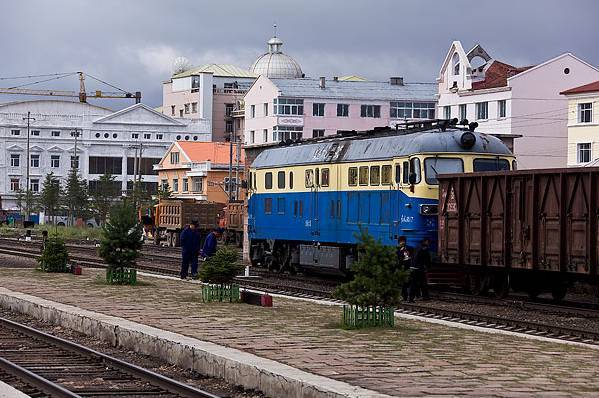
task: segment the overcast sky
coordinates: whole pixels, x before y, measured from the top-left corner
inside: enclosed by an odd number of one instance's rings
[[[206,63],[229,63],[247,68],[266,48],[266,42],[272,35],[272,23],[278,24],[278,35],[284,42],[283,51],[297,59],[306,75],[311,77],[356,74],[372,79],[385,80],[390,76],[404,76],[405,80],[434,82],[441,63],[452,40],[461,40],[466,50],[478,41],[494,58],[518,66],[534,64],[568,51],[594,65],[599,65],[599,0],[519,0],[515,1],[457,0],[446,1],[306,0],[254,0],[250,1],[150,0],[5,0],[3,4],[0,47],[0,77],[66,72],[81,70],[131,91],[142,91],[143,102],[153,106],[161,105],[161,82],[169,78],[174,58],[184,56],[195,65]],[[79,89],[76,77],[66,82],[48,82],[34,87]],[[0,80],[0,87],[12,86],[16,81]],[[123,106],[131,104],[122,100],[109,106]],[[11,100],[10,96],[0,96],[2,102]]]

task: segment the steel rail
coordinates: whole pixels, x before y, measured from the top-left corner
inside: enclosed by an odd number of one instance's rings
[[[22,324],[0,317],[0,325],[67,351],[100,360],[106,365],[117,369],[146,381],[171,393],[180,395],[184,397],[203,398],[223,398],[205,391],[179,382],[152,371],[127,362],[65,339],[55,336],[49,334]],[[65,397],[79,397],[75,394],[73,395],[65,395]]]

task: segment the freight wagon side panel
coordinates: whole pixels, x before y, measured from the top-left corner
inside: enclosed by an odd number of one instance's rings
[[[439,247],[438,251],[443,263],[454,264],[460,264],[461,261],[460,256],[460,231],[459,204],[458,189],[460,178],[454,178],[439,179],[439,206],[438,235]]]
[[[483,224],[483,212],[484,206],[482,194],[482,180],[479,178],[463,178],[461,182],[461,195],[463,203],[460,209],[460,215],[463,220],[460,224],[462,228],[462,257],[465,264],[470,265],[483,265],[483,238],[482,234]]]
[[[503,175],[495,175],[488,178],[482,179],[483,191],[483,202],[485,206],[485,211],[483,212],[485,231],[484,242],[485,242],[483,254],[485,257],[483,263],[489,266],[500,267],[506,267],[507,263],[506,237],[507,233],[506,223],[508,198],[506,188],[506,177]]]
[[[511,248],[510,264],[511,268],[532,270],[534,262],[533,257],[533,226],[534,222],[533,211],[535,204],[533,196],[533,180],[532,175],[526,174],[521,175],[510,175],[509,180],[509,186],[511,190],[511,196],[509,218],[507,222],[509,230],[507,234]]]
[[[540,173],[535,175],[535,187],[538,194],[538,204],[537,222],[538,224],[536,245],[538,249],[537,264],[538,269],[544,271],[560,271],[560,259],[562,238],[560,230],[562,196],[561,187],[561,180],[562,174],[558,173]]]
[[[565,271],[573,273],[589,274],[591,270],[591,228],[592,224],[591,195],[591,174],[588,173],[564,174],[565,191],[566,195],[566,221],[564,226],[566,239],[565,242],[566,247],[565,258]]]

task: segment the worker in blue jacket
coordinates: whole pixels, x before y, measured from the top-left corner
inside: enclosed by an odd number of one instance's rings
[[[200,240],[199,223],[197,220],[193,220],[182,232],[180,236],[180,241],[182,249],[182,262],[180,275],[181,279],[186,279],[188,275],[189,267],[191,264],[191,274],[192,278],[196,278],[198,271],[198,254],[200,246]]]
[[[204,245],[200,253],[202,257],[206,259],[213,256],[217,250],[217,243],[218,239],[222,236],[223,230],[222,228],[214,228],[207,236],[204,242]]]

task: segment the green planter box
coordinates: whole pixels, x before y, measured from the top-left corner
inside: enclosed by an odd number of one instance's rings
[[[343,326],[350,328],[379,327],[393,327],[395,319],[394,316],[394,308],[390,307],[374,306],[367,306],[363,307],[350,305],[343,305]]]
[[[115,270],[107,269],[106,274],[106,281],[108,284],[129,285],[135,285],[137,281],[137,270],[133,268],[125,268],[121,269],[117,269]]]
[[[240,302],[240,293],[239,286],[235,285],[220,285],[206,284],[202,286],[202,301],[206,303],[207,302]]]
[[[59,264],[51,264],[43,261],[41,262],[40,263],[40,268],[43,272],[58,273],[66,273],[70,272],[70,268],[68,266],[67,262],[66,262]]]

